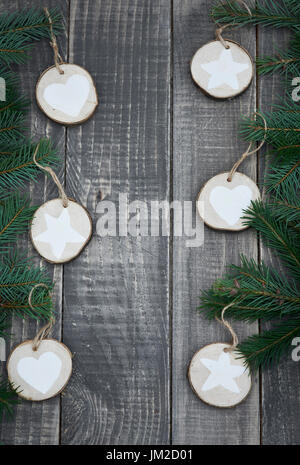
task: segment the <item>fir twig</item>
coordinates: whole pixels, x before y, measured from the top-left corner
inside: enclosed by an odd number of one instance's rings
[[[223,308],[233,301],[236,304],[226,310],[226,317],[244,321],[253,322],[261,319],[265,321],[269,321],[275,318],[279,318],[289,315],[296,315],[299,313],[300,299],[300,295],[293,281],[289,281],[274,270],[270,269],[265,263],[258,264],[253,260],[249,260],[245,257],[241,255],[241,266],[231,265],[228,273],[222,278],[214,283],[211,289],[202,292],[201,303],[198,309],[210,319],[221,316]]]
[[[262,238],[267,247],[272,248],[279,256],[285,264],[291,271],[296,278],[300,278],[300,244],[296,241],[286,222],[279,221],[275,214],[273,212],[273,208],[270,204],[259,201],[254,201],[244,215],[244,223],[255,228],[262,234]]]
[[[0,186],[1,184],[0,192],[9,189],[15,189],[23,186],[29,180],[35,180],[40,171],[36,166],[33,160],[33,154],[37,145],[30,142],[22,144],[17,148],[12,148],[10,151],[10,156],[6,157],[0,158]],[[57,164],[58,158],[50,140],[42,139],[40,142],[37,157],[37,161],[43,165],[50,165]]]
[[[21,64],[27,60],[30,47],[30,43],[43,38],[49,37],[49,22],[43,10],[32,9],[28,10],[24,10],[12,13],[5,13],[0,16],[0,61],[6,64],[14,63]],[[56,9],[52,9],[50,12],[53,24],[53,29],[55,33],[58,33],[61,28],[61,16]]]
[[[22,198],[19,193],[15,193],[0,202],[0,250],[7,249],[12,243],[16,241],[19,235],[25,232],[36,208],[36,207],[29,206],[30,201],[26,198]]]
[[[13,412],[13,406],[14,406],[20,402],[17,394],[19,390],[20,389],[16,388],[10,383],[6,380],[0,378],[0,422],[3,417],[5,413],[11,416]]]
[[[261,334],[253,335],[240,343],[237,348],[240,353],[245,359],[247,364],[254,373],[262,366],[267,367],[279,362],[282,356],[291,350],[291,344],[294,338],[300,335],[300,318],[295,318],[281,321],[272,329]]]
[[[251,15],[242,3],[235,0],[222,0],[215,3],[217,4],[212,8],[212,16],[214,20],[224,24],[232,23],[237,26],[241,26],[249,24],[254,25],[270,26],[276,28],[286,27],[297,31],[300,30],[300,6],[298,0],[286,0],[280,3],[273,0],[260,0],[259,2],[251,1],[253,2],[247,1],[247,5],[250,7]]]

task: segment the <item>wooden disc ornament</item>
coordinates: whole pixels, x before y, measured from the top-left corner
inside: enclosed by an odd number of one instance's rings
[[[244,400],[248,394],[251,388],[251,378],[248,370],[244,365],[244,360],[239,358],[239,355],[230,350],[230,345],[222,343],[215,343],[202,347],[193,357],[190,363],[189,370],[189,380],[192,388],[199,398],[204,402],[210,405],[218,407],[232,407],[238,404]]]
[[[92,233],[92,220],[87,210],[75,201],[67,197],[62,186],[53,170],[49,167],[45,167],[39,164],[36,160],[36,156],[39,146],[37,146],[33,158],[36,165],[40,168],[48,172],[58,187],[60,193],[60,197],[46,202],[37,209],[32,219],[30,233],[31,238],[33,245],[39,254],[48,261],[52,263],[65,263],[77,257],[90,240]]]
[[[225,99],[232,98],[242,93],[249,87],[254,76],[254,66],[252,58],[245,48],[232,40],[224,39],[222,35],[223,30],[229,27],[234,27],[234,23],[229,23],[217,28],[216,31],[216,40],[208,43],[201,47],[195,54],[191,62],[191,70],[192,78],[204,93],[218,99]],[[237,0],[245,9],[250,18],[252,15],[251,10],[243,0]]]
[[[48,117],[56,122],[66,125],[73,125],[83,123],[92,116],[98,104],[98,99],[96,89],[91,75],[83,68],[75,64],[61,63],[59,68],[64,72],[60,73],[55,65],[45,70],[38,80],[36,87],[36,99],[39,107]]]
[[[257,184],[247,176],[237,171],[241,163],[249,156],[259,151],[265,142],[265,138],[256,149],[251,150],[253,143],[251,142],[247,150],[233,166],[230,172],[220,173],[209,180],[202,188],[198,195],[197,202],[197,209],[201,218],[207,226],[218,230],[241,231],[249,227],[244,222],[243,216],[246,209],[250,206],[252,201],[258,201],[261,197]],[[265,131],[267,130],[266,119],[260,115],[265,125]]]
[[[72,355],[69,349],[62,343],[54,339],[43,339],[47,336],[53,325],[55,319],[52,319],[47,325],[42,328],[33,340],[27,340],[16,347],[11,353],[7,362],[7,368],[9,381],[17,388],[18,395],[26,400],[35,401],[42,401],[53,397],[60,393],[66,386],[72,374]],[[29,298],[31,307],[31,301],[32,291],[41,285],[46,286],[42,284],[39,284],[32,289]]]
[[[249,371],[245,364],[245,360],[235,350],[236,346],[238,342],[235,334],[230,326],[224,320],[223,315],[227,305],[222,313],[222,320],[227,328],[229,328],[234,337],[232,345],[224,343],[215,343],[207,345],[200,349],[193,357],[190,363],[188,371],[188,378],[191,386],[196,395],[204,402],[212,406],[226,408],[235,406],[242,402],[247,396],[251,389],[251,376]]]
[[[206,183],[198,195],[197,204],[197,208],[200,216],[206,225],[212,228],[220,230],[237,231],[241,231],[249,227],[244,224],[242,219],[244,211],[250,206],[251,202],[260,199],[260,193],[256,183],[247,176],[237,171],[230,182],[228,180],[229,173],[222,173],[215,176]]]
[[[55,64],[44,71],[38,80],[36,86],[36,98],[39,108],[51,119],[64,125],[73,125],[83,123],[92,116],[98,104],[98,97],[94,82],[90,74],[83,68],[75,64],[64,63],[58,51],[56,38],[53,31],[51,18],[47,9],[44,9],[50,23],[51,43],[54,53],[54,58]]]
[[[244,92],[250,85],[254,75],[254,67],[252,59],[248,52],[242,46],[231,40],[226,40],[223,44],[219,39],[203,45],[195,54],[191,62],[191,71],[192,77],[196,84],[207,94],[218,99],[223,99],[232,98]]]

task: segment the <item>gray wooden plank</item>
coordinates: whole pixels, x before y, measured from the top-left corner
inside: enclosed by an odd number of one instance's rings
[[[65,266],[64,281],[64,315],[63,328],[64,340],[74,352],[74,373],[66,393],[62,400],[61,444],[163,444],[169,442],[169,408],[168,243],[168,237],[107,237],[102,239],[94,232],[92,241],[77,260]],[[82,126],[68,129],[67,146],[67,188],[69,193],[89,208],[95,224],[98,216],[96,212],[99,189],[105,193],[106,199],[118,203],[119,193],[127,193],[129,200],[163,200],[169,198],[169,153],[170,11],[170,0],[119,0],[73,1],[71,2],[70,61],[86,67],[94,77],[100,98],[100,105],[92,119]]]
[[[257,379],[254,383],[250,396],[240,405],[231,409],[219,409],[205,405],[195,396],[188,384],[186,376],[188,363],[197,349],[209,343],[229,340],[229,335],[217,323],[209,323],[196,312],[201,289],[207,288],[223,273],[227,264],[239,262],[239,253],[252,257],[257,257],[257,244],[255,232],[251,231],[236,233],[218,232],[205,227],[204,246],[197,248],[187,248],[179,237],[174,239],[173,303],[174,307],[173,326],[173,444],[259,444],[259,396]],[[255,110],[256,96],[255,81],[245,94],[230,101],[215,101],[205,96],[194,84],[190,76],[189,61],[198,48],[214,38],[214,27],[209,18],[210,3],[203,0],[174,0],[174,166],[173,170],[174,182],[174,200],[195,200],[199,190],[206,180],[218,173],[230,169],[245,148],[245,144],[238,138],[238,126],[240,114],[250,114]],[[245,30],[229,32],[225,35],[240,43],[255,57],[255,31]],[[256,161],[255,156],[241,167],[240,171],[255,179],[256,175]],[[256,326],[233,323],[240,339],[256,330]]]
[[[262,443],[267,445],[272,444],[281,444],[288,445],[299,444],[300,440],[300,423],[299,418],[300,404],[300,400],[298,387],[300,382],[300,365],[292,360],[291,353],[294,347],[291,346],[290,355],[284,358],[280,364],[263,372],[262,377]],[[282,76],[277,73],[273,75],[268,75],[260,79],[259,104],[263,111],[269,111],[274,103],[278,102],[278,96],[283,96],[284,89]],[[288,45],[289,32],[285,30],[281,30],[275,31],[271,29],[259,28],[259,50],[258,52],[260,56],[273,56],[277,53],[278,43],[281,49]],[[285,271],[279,260],[274,253],[262,245],[261,248],[261,258],[271,266],[285,274]],[[261,178],[263,175],[263,171],[265,167],[265,159],[261,156]],[[267,325],[262,325],[262,330],[271,328],[272,324],[268,323]],[[267,149],[262,150],[265,153]]]
[[[59,440],[60,408],[60,397],[55,398],[41,403],[35,403],[24,401],[15,409],[15,417],[9,421],[5,421],[0,424],[0,441],[4,444],[44,444],[58,444]],[[28,124],[33,139],[37,140],[43,137],[50,137],[61,152],[64,159],[65,131],[63,127],[50,122],[38,108],[35,102],[35,84],[41,72],[53,63],[53,52],[47,40],[42,40],[35,45],[31,52],[31,58],[25,65],[15,66],[14,70],[19,73],[22,91],[29,96],[32,103],[28,117]],[[27,320],[23,322],[19,319],[13,318],[10,343],[7,344],[7,353],[15,346],[26,339],[32,338],[36,334],[38,327],[35,322]],[[31,185],[26,190],[31,193],[32,203],[41,204],[43,199],[49,199],[57,196],[57,190],[54,184],[49,180],[45,182],[45,176],[41,173],[39,182]],[[62,267],[46,266],[56,283],[54,295],[57,315],[57,322],[52,334],[59,339],[61,331],[61,324],[60,320],[62,304]],[[10,2],[0,1],[1,11],[14,11],[21,8],[44,7],[44,2],[40,1],[23,0]],[[45,265],[32,247],[28,237],[20,242],[19,249],[34,259],[35,263]],[[49,8],[57,6],[61,7],[64,17],[68,19],[68,0],[62,0],[58,1],[48,0],[47,4]],[[65,30],[59,38],[60,51],[64,57],[67,47],[67,31]],[[64,162],[60,174],[62,180]],[[6,372],[2,366],[5,376]]]

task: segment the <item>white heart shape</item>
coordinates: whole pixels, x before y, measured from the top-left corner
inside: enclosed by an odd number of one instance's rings
[[[252,193],[251,189],[247,186],[243,185],[239,185],[233,189],[229,189],[222,186],[217,186],[213,188],[210,194],[209,200],[211,204],[216,212],[225,222],[231,226],[235,225],[238,222],[242,215],[244,210],[248,208],[251,202],[252,197]]]
[[[90,85],[88,79],[84,76],[78,74],[74,74],[69,78],[65,84],[53,83],[47,86],[44,90],[43,96],[46,102],[53,108],[59,110],[68,115],[75,117],[79,115],[88,97],[90,89]]]
[[[48,392],[51,388],[59,376],[61,370],[62,362],[60,358],[56,354],[52,352],[46,352],[37,359],[32,357],[27,357],[20,359],[17,365],[17,369],[18,373],[23,380],[35,389],[40,392],[44,394]]]

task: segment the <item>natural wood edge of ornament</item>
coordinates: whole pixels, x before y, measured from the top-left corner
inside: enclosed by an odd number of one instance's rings
[[[38,99],[37,91],[40,81],[44,75],[45,74],[51,69],[55,68],[56,66],[57,65],[53,65],[44,70],[42,74],[39,77],[36,83],[35,90],[35,97],[37,104],[38,107],[42,112],[45,115],[50,119],[58,124],[69,127],[76,126],[84,123],[91,118],[94,114],[99,104],[99,98],[97,90],[94,81],[93,77],[91,75],[86,69],[79,65],[73,63],[69,63],[63,62],[62,65],[67,65],[71,64],[76,66],[82,69],[90,75],[92,80],[93,86],[95,92],[96,98],[96,102],[95,106],[93,110],[89,115],[88,117],[82,119],[82,120],[71,123],[62,122],[49,115],[45,113],[44,109],[41,106]]]
[[[72,375],[73,369],[73,365],[72,361],[73,359],[73,355],[69,348],[62,342],[57,340],[58,339],[50,338],[45,339],[48,340],[53,341],[61,345],[65,349],[66,349],[70,356],[71,362],[71,370],[69,375],[65,383],[62,387],[55,395],[47,397],[47,398],[37,400],[31,399],[28,398],[23,395],[22,396],[22,391],[18,391],[18,396],[27,401],[34,402],[43,402],[47,400],[51,399],[61,394],[64,390],[69,382],[70,379]],[[15,389],[19,389],[19,386],[15,386],[14,382],[10,379],[8,367],[10,359],[12,354],[17,348],[22,346],[23,345],[35,342],[32,340],[26,340],[16,346],[11,352],[7,360],[6,365],[6,369],[8,374],[8,378],[9,382],[13,385]]]
[[[202,399],[197,392],[194,387],[191,380],[190,372],[190,368],[193,360],[201,350],[207,347],[217,344],[222,344],[226,345],[230,348],[230,344],[222,342],[214,342],[214,343],[203,345],[200,349],[195,352],[190,361],[187,370],[187,376],[189,383],[190,386],[197,398],[210,407],[224,409],[232,409],[236,407],[246,400],[250,394],[252,387],[252,377],[250,372],[250,387],[248,393],[237,403],[233,405],[229,406],[221,406],[212,404],[207,401]]]
[[[247,225],[246,225],[238,229],[231,229],[224,227],[225,228],[219,227],[215,227],[206,222],[205,219],[201,216],[199,211],[197,205],[198,202],[202,192],[208,183],[212,178],[210,178],[202,187],[197,196],[196,201],[197,212],[204,223],[207,227],[216,231],[226,231],[234,233],[237,233],[245,230],[249,228],[251,226]],[[229,176],[230,172],[221,172],[216,175],[227,174],[228,174]],[[249,176],[242,174],[244,173],[237,172],[247,177]]]
[[[250,81],[248,85],[243,88],[240,92],[232,96],[228,97],[221,97],[215,96],[211,94],[197,83],[197,81],[195,80],[191,69],[192,63],[198,51],[199,50],[204,46],[214,42],[220,42],[216,39],[209,42],[208,42],[201,47],[199,47],[195,53],[190,61],[190,73],[192,77],[192,79],[196,87],[200,89],[203,93],[205,95],[217,101],[222,101],[231,100],[239,96],[245,92],[251,85],[255,75],[255,65],[253,59],[249,53],[242,45],[237,42],[230,39],[225,39],[224,37],[224,41],[235,44],[236,45],[242,49],[248,56],[251,62],[252,66],[252,73]]]
[[[32,223],[34,218],[34,214],[30,222],[29,234],[32,245],[34,249],[38,254],[41,257],[48,263],[56,265],[59,264],[63,264],[72,262],[75,259],[80,255],[82,251],[89,243],[92,237],[93,233],[93,223],[92,218],[87,208],[80,204],[74,199],[70,197],[67,199],[81,206],[86,212],[90,221],[91,229],[90,235],[88,236],[87,240],[83,245],[75,256],[70,259],[68,259],[61,261],[53,261],[46,258],[40,254],[35,245],[34,242],[32,235]],[[54,198],[42,204],[38,208],[54,200],[60,199],[58,198]]]

